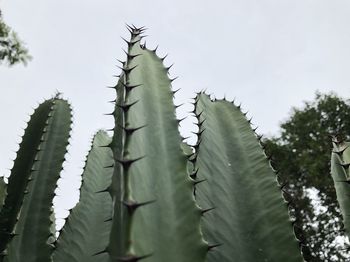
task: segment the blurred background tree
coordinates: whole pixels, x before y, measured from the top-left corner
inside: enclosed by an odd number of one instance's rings
[[[28,54],[28,50],[24,46],[23,42],[19,39],[16,33],[9,26],[5,24],[1,11],[0,12],[0,64],[5,64],[9,66],[16,65],[14,64],[23,63],[25,66],[32,57]]]
[[[302,109],[293,108],[289,119],[282,123],[280,135],[265,140],[267,154],[272,155],[272,164],[279,172],[279,180],[285,185],[284,190],[292,200],[290,208],[292,216],[297,217],[296,226],[303,235],[306,248],[306,259],[313,262],[326,261],[349,261],[349,253],[344,244],[347,240],[342,231],[341,214],[336,199],[336,195],[333,182],[330,173],[330,156],[332,147],[329,134],[339,133],[346,135],[350,135],[350,102],[339,97],[335,93],[325,94],[316,93],[315,101],[305,103]]]

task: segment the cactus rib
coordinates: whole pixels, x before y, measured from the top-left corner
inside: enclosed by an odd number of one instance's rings
[[[117,87],[122,89],[121,96],[117,97],[118,104],[127,104],[138,101],[126,111],[117,109],[116,117],[123,129],[116,125],[114,137],[114,155],[116,163],[115,176],[119,176],[120,184],[114,183],[115,189],[111,192],[119,192],[120,195],[114,194],[115,204],[111,242],[107,249],[111,255],[112,261],[136,261],[142,258],[146,261],[173,261],[192,262],[203,261],[206,254],[207,246],[202,239],[199,227],[200,211],[196,206],[192,194],[192,185],[186,170],[187,164],[186,157],[180,146],[181,140],[175,115],[175,110],[172,99],[171,83],[161,59],[155,53],[140,45],[141,30],[133,28],[129,47],[128,52],[128,58],[119,83]],[[125,128],[144,126],[136,132],[128,133]],[[142,206],[136,209],[130,209],[130,205],[125,203],[135,203]],[[119,201],[125,204],[121,208]]]
[[[59,236],[53,258],[55,262],[77,262],[84,261],[88,262],[99,261],[108,261],[108,255],[99,256],[95,255],[108,244],[108,239],[111,226],[112,206],[112,202],[109,193],[102,190],[110,185],[113,173],[113,169],[104,167],[113,164],[113,157],[111,149],[107,145],[112,141],[105,131],[99,131],[94,137],[91,149],[87,157],[84,169],[81,190],[80,201],[72,210]]]
[[[52,252],[54,247],[52,245],[55,240],[55,231],[53,231],[54,216],[53,215],[52,203],[55,193],[56,183],[59,177],[66,152],[71,128],[71,110],[67,101],[56,98],[52,100],[52,107],[50,111],[49,116],[45,122],[47,123],[36,154],[35,161],[31,169],[29,180],[23,201],[18,221],[15,228],[15,236],[10,242],[8,248],[8,255],[4,260],[10,262],[14,261],[41,262],[50,261]]]
[[[29,179],[41,139],[43,135],[47,119],[53,105],[53,100],[48,100],[43,103],[36,109],[31,117],[22,139],[9,179],[6,198],[0,213],[0,254],[3,253],[11,237],[12,239],[14,227],[17,221],[17,217],[21,207]]]
[[[278,261],[293,262],[302,260],[298,244],[293,234],[292,225],[289,220],[287,208],[282,198],[280,189],[278,187],[275,175],[269,164],[247,119],[240,109],[229,102],[224,100],[212,101],[206,94],[199,94],[196,99],[195,106],[195,113],[198,117],[199,137],[196,152],[192,159],[195,165],[196,181],[206,180],[195,187],[197,203],[204,208],[203,213],[202,226],[204,237],[216,248],[208,254],[208,262],[219,261],[242,261],[249,262]]]
[[[345,142],[340,139],[336,135],[333,138],[333,150],[331,156],[331,173],[334,183],[336,191],[337,199],[339,203],[343,219],[344,228],[347,235],[350,239],[350,204],[350,174],[349,170],[350,156],[350,142]]]

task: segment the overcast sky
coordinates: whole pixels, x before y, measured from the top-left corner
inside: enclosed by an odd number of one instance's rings
[[[81,168],[93,133],[100,128],[112,128],[112,119],[102,114],[114,110],[106,101],[114,99],[112,91],[103,87],[116,83],[112,75],[119,74],[116,59],[126,59],[122,49],[127,47],[120,37],[129,38],[125,23],[148,27],[147,47],[155,48],[157,44],[160,56],[170,53],[165,63],[172,64],[171,75],[180,77],[174,83],[174,89],[181,88],[176,98],[176,104],[188,103],[195,92],[204,89],[221,99],[225,94],[228,99],[236,98],[250,114],[260,133],[271,135],[278,133],[280,123],[288,117],[292,106],[301,106],[305,100],[313,100],[316,89],[322,92],[334,91],[344,98],[350,98],[350,15],[350,2],[345,0],[235,0],[197,1],[131,0],[127,1],[109,0],[33,0],[29,1],[11,0],[0,0],[0,8],[6,21],[26,43],[33,58],[26,68],[20,64],[11,68],[0,66],[0,117],[1,121],[0,140],[0,174],[8,175],[17,149],[16,143],[20,141],[21,131],[37,103],[52,96],[58,89],[72,103],[74,110],[74,124],[69,155],[57,194],[68,196],[58,200],[59,217],[67,214],[61,210],[71,207],[77,199],[77,194],[71,193],[79,187]],[[194,127],[190,123],[194,120],[189,118],[182,125],[182,132],[186,137]],[[179,109],[179,117],[184,116],[191,108],[188,104]]]

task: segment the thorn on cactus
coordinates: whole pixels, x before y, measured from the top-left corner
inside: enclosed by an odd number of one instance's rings
[[[172,92],[174,96],[180,89],[181,88],[174,90]]]
[[[139,100],[137,100],[135,101],[130,103],[122,104],[116,104],[117,107],[121,108],[124,112],[124,113],[128,111],[129,110],[131,106],[135,105]],[[135,86],[131,88],[137,87]],[[130,86],[127,87],[130,88]]]
[[[160,58],[163,63],[164,61],[168,55],[167,53],[164,57]]]
[[[130,68],[128,67],[126,68],[127,67],[123,67],[117,66],[127,75],[134,69],[139,65],[136,65]]]
[[[128,24],[126,22],[125,25],[128,31],[129,30],[134,30],[134,28]]]
[[[135,88],[142,86],[142,84],[132,85],[128,85],[130,84],[123,83],[124,88],[125,86],[126,92],[129,92]]]
[[[195,112],[196,117],[199,119],[203,112],[202,110],[201,112],[197,114]]]
[[[143,126],[135,127],[122,127],[124,131],[125,131],[127,135],[131,135],[132,134],[136,131],[141,129],[147,126],[148,125],[141,125]]]
[[[158,44],[152,51],[156,54],[157,48],[158,50]]]
[[[176,119],[177,123],[179,124],[188,117],[186,116],[180,119]]]
[[[198,122],[197,126],[200,128],[201,128],[206,119],[201,120],[203,121]]]
[[[137,262],[143,259],[145,259],[153,255],[154,254],[147,254],[149,255],[139,256],[131,255],[123,257],[117,258],[117,261],[124,262]]]
[[[126,159],[128,158],[120,159],[116,159],[123,167],[124,169],[128,169],[131,165],[132,164],[135,162],[136,162],[144,158],[145,158],[145,156],[141,156],[143,157],[140,157],[132,159]]]
[[[194,180],[193,183],[195,185],[199,184],[203,182],[207,181],[207,179],[203,179],[199,180]]]
[[[131,55],[131,54],[127,52],[123,49],[124,52],[127,56],[127,58],[129,61],[141,55],[143,54],[139,54]]]
[[[129,49],[130,48],[135,44],[137,43],[142,39],[138,39],[134,41],[129,41],[122,37],[121,37],[127,44]]]
[[[178,105],[173,105],[175,106],[175,110],[176,109],[184,105],[184,103],[182,103]]]
[[[222,246],[222,244],[220,243],[216,244],[212,244],[208,245],[208,251],[212,251],[213,250],[217,247]]]
[[[213,208],[201,209],[200,211],[202,216],[206,213],[211,211],[215,209],[215,207],[211,207]]]
[[[110,192],[110,187],[108,187],[102,190],[94,192],[96,193],[103,193]]]
[[[106,113],[103,115],[108,116],[112,116],[116,113],[114,111],[110,113]]]
[[[124,61],[117,59],[118,62],[122,64],[123,68],[126,64],[126,61]]]
[[[198,137],[199,135],[200,137],[205,130],[205,128],[202,129],[197,132]]]
[[[350,163],[339,163],[339,165],[340,165],[345,169],[349,169]]]
[[[168,73],[169,71],[173,66],[175,64],[171,64],[170,66],[165,68]]]
[[[111,148],[112,147],[112,143],[110,143],[105,145],[101,145],[98,147],[103,148]],[[113,130],[112,129],[112,131],[113,131]],[[85,162],[86,162],[86,161],[85,160]]]
[[[107,247],[103,250],[93,254],[92,256],[96,256],[101,254],[108,253],[108,247]]]
[[[177,77],[175,77],[171,79],[170,78],[170,82],[172,82],[176,80],[177,79],[179,78]]]
[[[118,88],[115,86],[105,86],[109,89],[113,89],[116,90]],[[119,77],[119,76],[118,75],[118,77]]]
[[[124,201],[122,202],[124,206],[126,206],[128,210],[129,214],[131,214],[137,209],[140,207],[150,204],[155,202],[157,200],[153,200],[144,202],[138,202],[130,200],[128,201]]]

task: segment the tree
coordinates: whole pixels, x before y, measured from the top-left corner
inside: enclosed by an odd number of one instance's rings
[[[349,258],[346,251],[338,241],[345,238],[342,229],[341,216],[337,201],[333,182],[330,173],[330,159],[331,145],[330,134],[345,134],[349,139],[350,129],[350,101],[342,99],[333,93],[327,94],[316,93],[315,102],[306,102],[302,109],[293,108],[290,118],[281,125],[281,135],[264,140],[267,154],[272,155],[272,164],[279,172],[279,178],[285,185],[283,189],[286,197],[290,198],[292,202],[290,209],[291,214],[296,220],[295,225],[298,232],[303,235],[307,261],[344,261]]]
[[[20,63],[26,64],[32,57],[28,54],[28,50],[24,46],[23,42],[19,39],[16,33],[7,25],[5,23],[2,16],[0,10],[0,64],[4,63],[10,66]]]

